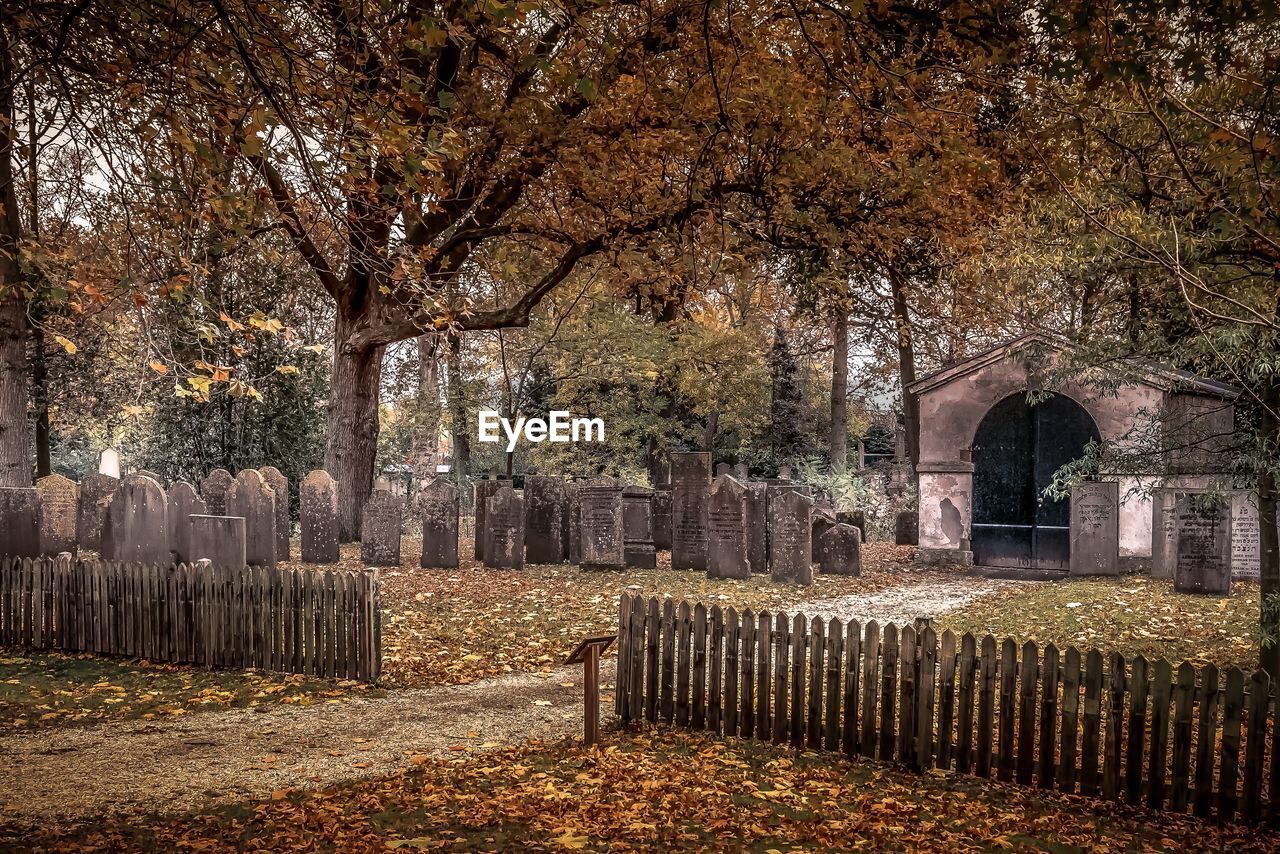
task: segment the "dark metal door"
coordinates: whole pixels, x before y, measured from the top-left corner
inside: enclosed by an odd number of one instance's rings
[[[1032,407],[1027,404],[1025,392],[1004,398],[985,415],[977,431],[973,448],[974,492],[971,541],[975,562],[980,565],[1067,570],[1069,559],[1069,499],[1053,500],[1043,494],[1059,467],[1083,457],[1088,443],[1099,439],[1098,429],[1087,412],[1071,398],[1056,394]]]

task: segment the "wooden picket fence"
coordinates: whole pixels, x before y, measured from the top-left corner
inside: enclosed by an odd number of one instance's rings
[[[928,625],[898,627],[745,611],[623,595],[620,607],[616,712],[624,722],[649,721],[901,763],[918,770],[941,769],[1137,804],[1155,809],[1252,822],[1280,818],[1280,762],[1268,744],[1280,744],[1269,675],[1181,664],[1081,651],[984,637],[941,635]]]
[[[380,583],[375,569],[352,573],[336,570],[215,567],[207,564],[162,566],[65,558],[0,558],[0,644],[26,649],[79,652],[238,669],[248,668],[377,682],[381,668]]]

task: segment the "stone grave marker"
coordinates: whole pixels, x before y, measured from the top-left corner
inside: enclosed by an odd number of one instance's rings
[[[222,514],[209,514],[241,517],[245,519],[246,555],[247,565],[273,567],[277,566],[276,509],[276,495],[260,472],[254,469],[246,469],[237,474],[226,496],[226,512]]]
[[[120,481],[110,501],[105,517],[102,535],[102,553],[105,560],[131,562],[168,566],[172,562],[168,529],[168,504],[166,492],[155,479],[133,473]]]
[[[309,472],[302,480],[299,487],[299,507],[302,562],[314,564],[336,564],[340,558],[337,483],[327,471],[319,469]]]
[[[744,463],[738,463],[733,466],[732,474],[739,482],[745,485],[749,477],[748,465]]]
[[[1160,487],[1152,490],[1152,551],[1151,576],[1155,578],[1172,578],[1176,556],[1176,538],[1175,507],[1177,499],[1184,495],[1195,495],[1204,494],[1207,490],[1191,488]]]
[[[581,564],[581,483],[571,483],[566,486],[566,511],[565,515],[566,531],[566,551],[568,563]]]
[[[791,465],[785,464],[780,466],[778,472],[778,479],[785,481],[790,481],[793,477]]]
[[[711,454],[707,452],[676,452],[670,454],[672,477],[672,568],[705,571],[707,567],[707,497],[711,480]]]
[[[811,525],[812,499],[803,493],[789,489],[782,489],[775,495],[769,495],[769,558],[770,574],[774,581],[806,585],[813,584]]]
[[[365,503],[362,516],[361,539],[361,560],[367,566],[399,566],[401,557],[401,540],[404,500],[388,491],[375,489]]]
[[[1174,586],[1176,591],[1220,595],[1229,595],[1231,576],[1231,509],[1229,500],[1213,503],[1189,494],[1179,496],[1175,503],[1174,516],[1175,533]]]
[[[524,480],[523,494],[526,512],[526,562],[536,564],[554,564],[562,562],[566,549],[562,539],[565,508],[564,483],[560,478],[541,475],[527,475]]]
[[[219,468],[212,470],[200,483],[200,493],[208,508],[210,515],[225,515],[227,508],[227,496],[234,481],[233,477],[227,470]]]
[[[622,487],[610,479],[597,479],[584,484],[580,489],[580,503],[582,552],[581,565],[587,568],[615,568],[625,566],[625,540]]]
[[[1072,575],[1119,575],[1119,484],[1115,482],[1087,482],[1072,486],[1070,501],[1070,545],[1069,570]]]
[[[40,497],[40,549],[42,554],[52,556],[66,552],[75,554],[77,546],[76,530],[79,512],[80,490],[76,483],[58,474],[51,474],[36,481],[35,487]]]
[[[121,478],[121,474],[120,457],[118,451],[113,448],[109,447],[102,450],[99,455],[97,473],[108,476],[117,481]]]
[[[475,518],[474,537],[474,558],[478,561],[484,561],[485,536],[488,499],[494,495],[502,483],[494,479],[478,480],[474,485],[474,514]]]
[[[213,566],[239,568],[247,565],[246,536],[246,519],[242,517],[230,517],[195,514],[190,517],[190,558],[185,562],[193,564],[203,560],[209,561]]]
[[[436,479],[421,490],[418,495],[422,529],[422,552],[420,563],[421,568],[456,568],[459,564],[458,532],[459,528],[460,495],[457,487],[442,479]]]
[[[823,533],[837,524],[835,512],[828,508],[820,506],[815,502],[812,512],[811,524],[812,528],[812,542],[815,547]]]
[[[483,535],[485,541],[484,550],[484,564],[492,568],[523,569],[525,550],[525,518],[524,499],[507,483],[503,483],[486,501]]]
[[[654,568],[656,564],[656,551],[653,540],[652,501],[654,490],[638,485],[627,485],[623,490],[624,557],[626,566],[634,568]]]
[[[662,551],[670,551],[672,547],[672,515],[673,497],[671,489],[655,489],[651,501],[651,513],[653,529],[653,538],[655,550]]]
[[[719,578],[745,579],[750,577],[751,571],[748,555],[748,541],[746,503],[747,490],[744,485],[728,474],[724,474],[717,477],[713,483],[708,498],[707,522],[708,526],[708,577]]]
[[[836,513],[836,519],[838,523],[851,525],[859,530],[862,544],[868,542],[866,531],[866,519],[864,510],[855,510],[851,511],[840,511]]]
[[[207,515],[207,507],[192,485],[184,481],[178,481],[171,486],[167,494],[167,519],[170,541],[170,549],[175,563],[190,563],[198,559],[191,551],[191,515]]]
[[[34,487],[0,487],[0,557],[34,558],[40,556],[40,496]]]
[[[76,530],[76,537],[81,549],[101,551],[101,534],[107,508],[119,482],[117,478],[99,473],[87,476],[80,484],[80,496]]]
[[[850,525],[836,524],[824,531],[817,543],[819,571],[824,574],[859,576],[861,572],[860,550],[861,536],[857,528]]]
[[[895,515],[895,544],[901,546],[917,546],[919,541],[919,513],[915,510],[902,510]]]
[[[722,476],[732,476],[733,470],[732,465],[726,462],[722,462],[715,465],[714,477],[718,478]]]
[[[1260,518],[1255,494],[1247,492],[1233,492],[1231,500],[1232,579],[1260,580],[1261,549],[1260,536]]]
[[[767,484],[763,482],[747,482],[743,484],[746,490],[745,505],[747,524],[748,543],[747,547],[748,563],[753,574],[768,574],[767,555]]]
[[[278,562],[288,562],[291,557],[291,547],[290,540],[292,527],[290,510],[291,500],[288,478],[274,466],[264,466],[259,470],[267,484],[272,488],[276,496],[276,538],[277,558]]]

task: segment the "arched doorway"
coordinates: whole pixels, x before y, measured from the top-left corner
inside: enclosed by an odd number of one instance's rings
[[[971,546],[978,565],[1054,569],[1068,569],[1070,508],[1068,499],[1055,500],[1043,495],[1055,471],[1068,463],[1083,457],[1088,443],[1099,439],[1099,432],[1089,413],[1071,398],[1056,393],[1033,406],[1027,403],[1026,393],[1018,393],[1002,399],[984,416],[975,434],[972,457],[974,466]]]

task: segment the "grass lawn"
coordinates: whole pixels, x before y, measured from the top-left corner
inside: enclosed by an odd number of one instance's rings
[[[1280,843],[1275,831],[1234,825],[1219,827],[1191,819],[946,774],[917,775],[872,763],[666,730],[633,735],[609,734],[602,749],[588,752],[570,743],[532,744],[444,761],[418,756],[416,765],[391,777],[315,792],[278,791],[268,800],[179,817],[142,817],[104,826],[42,829],[22,842],[37,850],[489,850],[754,850],[907,850],[950,851],[1007,849],[1053,851],[1274,851]]]
[[[1141,654],[1153,661],[1163,657],[1175,665],[1184,660],[1197,664],[1214,663],[1220,667],[1237,666],[1249,672],[1256,668],[1258,659],[1259,586],[1257,582],[1233,582],[1230,598],[1174,593],[1171,581],[1129,574],[1121,577],[1079,579],[1012,588],[941,617],[936,624],[955,631],[1035,641],[1042,646],[1051,642],[1061,649],[1074,644],[1079,649],[1097,648],[1105,652],[1117,651],[1129,657]]]

